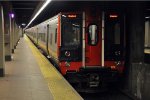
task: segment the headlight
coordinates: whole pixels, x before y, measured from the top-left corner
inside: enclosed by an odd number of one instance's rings
[[[65,56],[69,57],[70,56],[70,52],[68,51],[66,51],[65,54]]]

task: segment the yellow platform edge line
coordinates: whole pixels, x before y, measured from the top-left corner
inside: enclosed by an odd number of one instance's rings
[[[26,35],[24,37],[28,44],[31,49],[32,52],[36,59],[42,73],[48,85],[49,89],[53,96],[53,99],[56,100],[83,100],[83,99],[74,89],[65,79],[56,69],[40,52],[29,39]]]

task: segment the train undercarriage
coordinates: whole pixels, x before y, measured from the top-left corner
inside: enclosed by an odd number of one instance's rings
[[[106,91],[110,84],[112,85],[118,82],[119,80],[119,76],[120,78],[118,71],[112,71],[110,68],[102,67],[97,68],[99,67],[91,68],[87,67],[85,68],[80,68],[80,71],[79,72],[75,72],[71,71],[66,73],[65,77],[73,86],[78,92],[86,92],[90,93],[97,92],[101,92]]]

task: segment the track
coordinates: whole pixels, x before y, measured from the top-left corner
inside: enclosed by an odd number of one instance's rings
[[[94,94],[88,93],[80,93],[80,94],[84,99],[85,100],[134,100],[132,99],[127,95],[126,95],[118,90],[114,89],[109,89],[108,91],[100,93],[92,93]]]

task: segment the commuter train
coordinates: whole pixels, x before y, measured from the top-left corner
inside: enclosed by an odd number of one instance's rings
[[[27,29],[25,31],[28,37],[46,53],[58,66],[59,71],[71,82],[83,83],[89,87],[98,87],[102,85],[100,84],[115,82],[117,81],[119,76],[121,76],[124,70],[125,56],[125,44],[124,21],[124,15],[117,12],[102,12],[93,14],[86,11],[84,12],[62,12],[51,18],[37,25]]]

